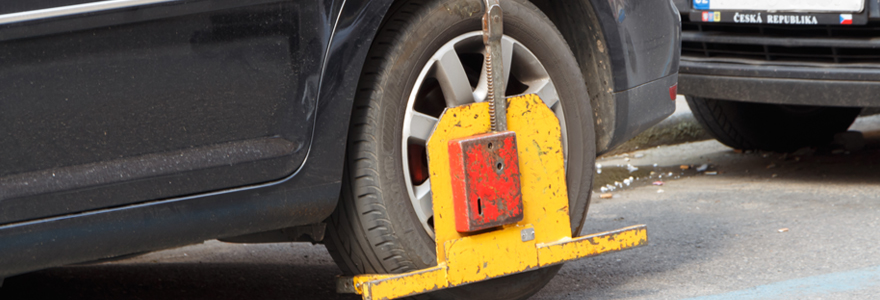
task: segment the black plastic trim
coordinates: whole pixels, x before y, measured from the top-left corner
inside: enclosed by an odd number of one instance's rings
[[[772,62],[752,60],[718,59],[697,59],[686,57],[681,60],[680,74],[687,74],[716,75],[726,76],[753,77],[824,80],[880,81],[880,63],[876,64],[810,64],[799,62],[793,62],[789,65],[784,62]]]
[[[723,33],[690,32],[686,31],[681,34],[682,41],[693,42],[760,45],[794,47],[828,47],[851,48],[880,48],[880,41],[875,38],[822,38],[812,37],[808,38],[800,37],[784,37],[751,35],[738,35]]]
[[[826,80],[800,79],[788,79],[778,78],[725,76],[681,73],[680,77],[679,92],[686,95],[709,98],[761,103],[831,106],[847,106],[856,107],[877,106],[876,95],[880,94],[880,81]]]

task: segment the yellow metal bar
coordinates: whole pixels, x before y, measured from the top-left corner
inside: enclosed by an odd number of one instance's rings
[[[444,263],[432,268],[396,275],[359,275],[352,278],[342,278],[344,285],[354,285],[356,293],[361,294],[364,300],[395,299],[462,285],[473,282],[480,281],[569,261],[632,248],[647,245],[647,230],[645,225],[637,225],[616,230],[580,237],[575,239],[567,238],[556,242],[536,245],[533,241],[521,243],[527,247],[521,247],[515,242],[522,242],[517,228],[511,226],[498,237],[499,241],[494,251],[479,250],[471,248],[456,249],[447,242],[450,263]],[[505,253],[509,248],[522,257],[517,257],[512,253]],[[506,258],[514,262],[508,266],[504,264]],[[504,256],[497,259],[486,258],[486,256]],[[531,248],[531,253],[523,253],[524,248]],[[480,268],[497,268],[486,272]],[[507,238],[501,242],[502,236]]]
[[[441,265],[435,267],[402,274],[395,276],[387,277],[369,281],[362,281],[360,285],[361,290],[360,292],[365,300],[375,300],[394,299],[441,289],[450,286],[446,280],[446,275],[447,269],[445,265]]]
[[[619,251],[645,245],[648,243],[647,230],[646,225],[637,225],[611,231],[584,236],[573,239],[569,239],[546,244],[541,244],[537,245],[539,265],[542,267],[560,263],[571,260],[593,256],[601,254]]]

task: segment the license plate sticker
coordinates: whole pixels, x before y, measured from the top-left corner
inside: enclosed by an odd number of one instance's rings
[[[699,11],[695,10],[690,12],[690,20],[695,22],[716,23],[762,24],[775,25],[860,25],[867,24],[867,13],[856,14],[846,13],[800,13],[778,12],[750,11]]]
[[[800,12],[833,13],[857,13],[863,11],[865,4],[865,0],[693,0],[693,5],[696,10],[734,10],[755,11],[778,12]]]

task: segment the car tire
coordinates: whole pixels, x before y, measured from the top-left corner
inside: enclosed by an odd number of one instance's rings
[[[476,0],[412,0],[395,4],[380,29],[371,47],[358,87],[351,121],[341,196],[336,211],[329,217],[325,243],[335,261],[345,274],[390,273],[403,273],[436,265],[435,241],[419,217],[407,189],[406,165],[403,127],[412,94],[421,92],[425,85],[416,86],[426,65],[437,51],[449,42],[481,30],[481,3]],[[564,115],[568,192],[573,235],[580,232],[589,204],[596,155],[593,119],[586,86],[577,62],[562,36],[547,17],[537,7],[524,0],[503,1],[505,35],[517,41],[543,64],[558,96],[558,108]],[[424,295],[433,299],[524,299],[540,290],[558,272],[558,265]],[[442,107],[434,110],[442,113]]]
[[[847,130],[862,110],[862,108],[770,104],[742,102],[686,96],[687,102],[697,121],[714,137],[720,142],[735,149],[789,152],[808,146],[826,146],[832,141],[834,134]]]

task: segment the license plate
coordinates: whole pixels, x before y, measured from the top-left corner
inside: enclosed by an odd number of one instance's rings
[[[743,10],[756,11],[779,12],[819,12],[826,13],[830,12],[847,13],[854,13],[861,12],[864,8],[865,0],[693,0],[694,8],[700,10]]]
[[[868,16],[865,7],[865,0],[693,0],[694,9],[690,13],[691,21],[699,22],[742,23],[784,25],[862,25],[867,23]]]

